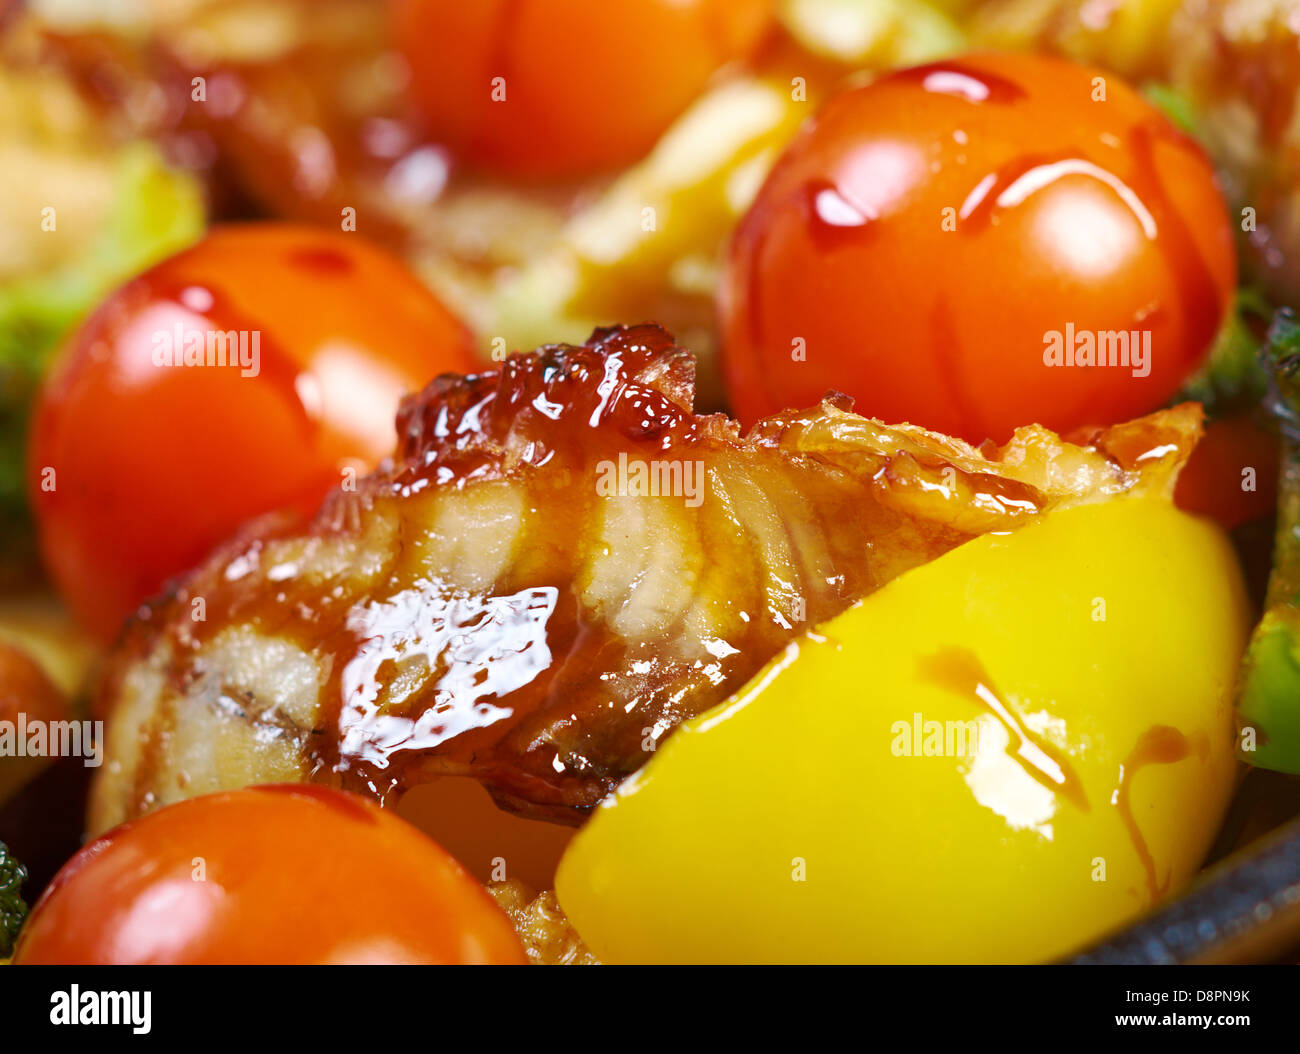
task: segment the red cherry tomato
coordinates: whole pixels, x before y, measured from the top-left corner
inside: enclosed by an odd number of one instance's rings
[[[856,397],[858,411],[892,422],[907,421],[971,439],[1005,440],[1016,426],[1038,421],[1059,431],[1138,416],[1165,403],[1204,358],[1229,305],[1237,275],[1232,230],[1211,169],[1201,150],[1117,77],[1046,56],[982,55],[897,72],[834,98],[785,152],[735,233],[721,304],[726,377],[734,410],[747,421],[782,408],[812,404],[832,387]]]
[[[102,636],[111,635],[125,616],[249,517],[280,507],[312,509],[351,463],[373,464],[394,449],[394,414],[401,397],[441,372],[470,370],[475,364],[467,331],[403,265],[354,235],[266,223],[220,229],[121,288],[81,326],[48,377],[33,418],[29,458],[29,482],[46,568],[81,621]]]
[[[410,825],[362,798],[322,787],[286,785],[219,793],[184,801],[123,825],[84,847],[59,873],[37,903],[22,932],[14,962],[32,964],[326,964],[330,963],[513,964],[525,961],[512,927],[487,894],[446,852]]]
[[[395,38],[411,64],[413,94],[435,133],[470,161],[518,175],[538,177],[568,176],[629,163],[642,156],[702,89],[719,66],[750,53],[769,22],[770,0],[503,0],[398,0],[394,14]]]
[[[1280,449],[1278,433],[1261,424],[1252,413],[1243,413],[1210,422],[1200,443],[1196,446],[1178,479],[1175,492],[1175,504],[1187,511],[1212,518],[1227,530],[1271,515],[1276,505]]]

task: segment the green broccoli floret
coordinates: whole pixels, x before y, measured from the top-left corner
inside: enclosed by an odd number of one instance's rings
[[[22,886],[27,877],[27,871],[12,855],[4,843],[0,841],[0,959],[6,959],[12,954],[14,943],[27,914],[28,908],[21,895]]]

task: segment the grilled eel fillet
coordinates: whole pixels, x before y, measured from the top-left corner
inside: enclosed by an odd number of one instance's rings
[[[830,618],[893,578],[983,532],[1014,529],[1049,508],[1101,500],[1126,492],[1167,492],[1200,429],[1200,406],[1191,404],[1096,433],[1076,447],[1037,427],[1021,429],[1005,448],[984,450],[907,425],[890,427],[855,414],[843,396],[761,421],[747,435],[727,416],[693,414],[693,359],[656,325],[598,330],[585,346],[548,346],[475,376],[441,376],[400,408],[396,456],[371,475],[330,495],[309,525],[271,518],[248,528],[135,618],[108,664],[97,705],[109,718],[107,760],[92,789],[91,826],[96,832],[179,798],[263,781],[320,781],[386,797],[414,784],[444,775],[476,777],[503,808],[572,824],[641,763],[678,723],[715,705],[744,683],[797,632]]]

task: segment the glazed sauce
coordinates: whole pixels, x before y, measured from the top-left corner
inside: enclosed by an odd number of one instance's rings
[[[1082,783],[1061,750],[1026,726],[1012,705],[999,694],[990,675],[974,652],[964,648],[947,647],[934,654],[922,658],[919,665],[922,676],[946,689],[969,699],[994,716],[1008,733],[1007,752],[1030,777],[1086,813],[1090,809]]]
[[[730,603],[733,629],[696,654],[682,654],[660,635],[624,638],[584,603],[580,576],[603,516],[593,482],[595,463],[624,455],[708,460],[713,449],[702,434],[709,422],[691,413],[693,360],[656,326],[597,332],[590,346],[545,348],[479,375],[440,377],[400,409],[396,467],[370,477],[356,493],[334,491],[306,536],[291,522],[229,545],[176,597],[205,596],[209,621],[193,624],[180,607],[165,623],[181,658],[175,675],[183,693],[204,671],[185,662],[227,625],[244,624],[299,645],[328,671],[318,720],[300,745],[312,779],[386,798],[435,777],[471,775],[481,780],[500,804],[527,815],[575,824],[615,784],[646,761],[648,727],[658,736],[727,697],[805,624],[829,619],[875,586],[874,567],[860,544],[862,515],[869,510],[870,480],[816,477],[829,578],[804,582],[802,619],[793,609],[794,596],[754,594]],[[430,566],[421,555],[422,538],[449,492],[498,482],[520,497],[520,516],[512,551],[493,581],[471,591],[454,585],[456,569]],[[733,577],[748,585],[767,577],[731,520],[688,510],[673,522],[699,535],[661,541],[704,554],[698,587],[711,595],[731,598]],[[337,590],[307,582],[292,564],[280,569],[265,562],[279,539],[346,540],[367,560],[381,553],[384,566],[363,584],[341,575]],[[935,541],[944,550],[967,536],[953,531]],[[367,531],[386,524],[397,533],[370,541]],[[417,686],[403,696],[393,688],[412,675]]]
[[[1138,194],[1122,180],[1093,162],[1069,154],[1055,155],[1025,155],[996,171],[982,177],[965,199],[959,213],[962,223],[957,230],[975,233],[984,230],[1002,213],[1020,206],[1032,195],[1067,177],[1083,176],[1105,185],[1124,203],[1148,239],[1154,241],[1158,233],[1156,222]]]
[[[1118,782],[1111,801],[1118,811],[1143,868],[1148,892],[1152,902],[1157,900],[1169,889],[1169,874],[1161,880],[1157,875],[1155,861],[1132,811],[1131,796],[1132,782],[1138,771],[1149,765],[1177,763],[1191,755],[1191,746],[1186,736],[1172,726],[1156,725],[1143,732],[1134,748],[1119,768]],[[1196,745],[1202,759],[1208,751],[1208,742],[1203,739]]]
[[[884,80],[897,83],[918,84],[927,92],[957,97],[975,104],[986,103],[1005,105],[1015,103],[1026,97],[1025,89],[1013,81],[958,61],[943,62],[914,67],[887,74]]]
[[[1009,734],[1008,751],[1028,775],[1047,788],[1059,793],[1086,813],[1090,810],[1081,781],[1070,767],[1065,755],[1051,743],[1027,729],[1006,700],[998,694],[988,673],[976,655],[967,649],[950,647],[921,660],[920,673],[934,683],[974,701],[998,719]],[[1153,903],[1169,889],[1169,875],[1160,880],[1152,854],[1132,811],[1131,788],[1136,773],[1150,765],[1178,763],[1191,755],[1194,747],[1186,736],[1171,726],[1157,725],[1146,730],[1119,768],[1118,782],[1110,800],[1117,810],[1144,871],[1148,893]],[[1203,760],[1208,753],[1208,742],[1202,734],[1196,741],[1195,750]]]
[[[840,248],[860,245],[871,223],[878,218],[875,212],[849,200],[844,190],[831,180],[819,179],[810,181],[800,188],[801,206],[807,228],[817,248],[822,252],[832,252]]]

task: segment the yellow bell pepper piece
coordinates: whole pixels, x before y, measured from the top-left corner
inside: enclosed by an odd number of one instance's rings
[[[1185,882],[1197,869],[1220,822],[1234,784],[1232,687],[1247,628],[1247,606],[1235,556],[1221,531],[1158,500],[1129,499],[1061,510],[1013,534],[982,536],[905,575],[820,629],[796,641],[735,697],[676,731],[647,766],[605,801],[567,849],[557,876],[558,900],[597,958],[612,962],[993,962],[1046,960],[1063,955],[1131,919]]]

